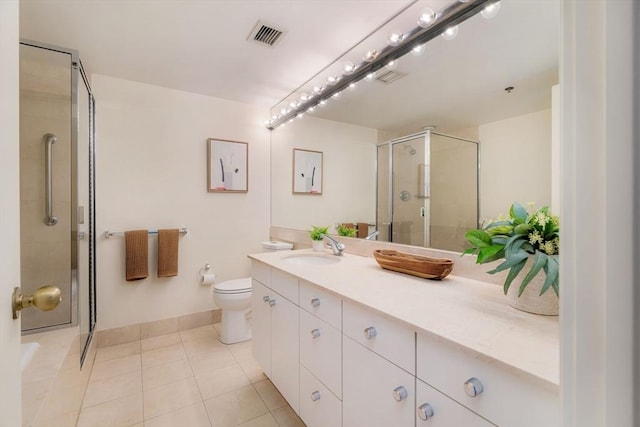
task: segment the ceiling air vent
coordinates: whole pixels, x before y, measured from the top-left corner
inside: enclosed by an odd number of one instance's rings
[[[280,27],[280,28],[274,25],[266,23],[262,21],[258,21],[258,22],[251,32],[247,40],[264,45],[268,46],[273,47],[278,44],[282,37],[286,32],[286,30]]]
[[[389,70],[384,72],[376,77],[376,80],[386,84],[389,84],[407,75],[405,74],[394,71]]]

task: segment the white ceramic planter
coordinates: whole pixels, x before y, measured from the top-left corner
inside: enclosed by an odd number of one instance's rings
[[[507,295],[510,305],[519,310],[535,314],[554,316],[558,315],[559,311],[559,299],[554,290],[550,287],[541,297],[539,294],[546,278],[546,276],[542,270],[531,280],[520,297],[518,297],[519,289],[522,281],[531,267],[532,260],[530,258],[523,269],[510,286]]]

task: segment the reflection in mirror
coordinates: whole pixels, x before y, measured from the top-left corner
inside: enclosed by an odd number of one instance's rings
[[[456,250],[466,229],[475,227],[473,216],[477,215],[479,222],[505,214],[512,202],[552,205],[552,162],[552,116],[558,106],[552,100],[552,86],[557,85],[559,5],[557,1],[538,2],[525,0],[503,1],[499,13],[490,20],[477,15],[460,24],[457,37],[451,41],[438,37],[428,42],[419,56],[409,54],[402,57],[392,70],[381,69],[372,81],[360,81],[355,91],[344,91],[339,98],[272,132],[272,226],[304,230],[312,224],[334,226],[339,223],[367,222],[376,225],[379,240],[395,240],[414,245]],[[433,134],[452,135],[457,138],[445,138],[436,145],[432,140],[430,151],[431,161],[395,169],[410,173],[414,187],[408,194],[396,187],[398,200],[387,204],[404,204],[400,197],[417,198],[430,220],[424,231],[416,225],[424,223],[419,218],[411,226],[418,231],[407,234],[404,227],[388,228],[394,217],[383,217],[392,207],[383,205],[390,192],[381,187],[380,176],[390,176],[392,150],[385,155],[380,147],[397,147],[398,155],[424,159],[423,146],[402,139],[417,134],[434,125]],[[323,196],[311,200],[294,200],[284,184],[291,176],[291,150],[294,146],[324,152],[325,177]],[[429,1],[420,1],[335,63],[340,67],[347,61],[356,62],[369,47],[370,39],[385,40],[391,29],[415,26],[415,17],[427,6],[438,8]],[[435,210],[433,199],[429,210],[419,193],[426,175],[430,177],[432,199],[440,190],[456,196]],[[474,206],[471,222],[455,228],[441,222],[463,211],[460,203]],[[478,199],[450,185],[461,176],[477,177]],[[454,153],[450,159],[469,162],[465,166],[436,167],[434,160],[441,151]],[[457,150],[467,145],[478,157],[475,162]],[[322,79],[336,71],[329,67],[314,78]],[[302,87],[287,98],[293,98],[311,89]],[[387,179],[392,190],[394,181]]]

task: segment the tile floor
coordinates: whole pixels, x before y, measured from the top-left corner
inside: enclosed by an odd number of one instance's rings
[[[219,323],[124,344],[98,348],[77,423],[78,427],[96,426],[173,427],[225,427],[229,426],[256,427],[305,427],[303,423],[263,373],[251,355],[251,341],[227,346],[218,341]]]

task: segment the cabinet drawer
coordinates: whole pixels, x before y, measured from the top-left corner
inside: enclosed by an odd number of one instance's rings
[[[300,310],[300,362],[337,396],[338,398],[342,398],[342,371],[341,367],[342,347],[342,337],[340,331],[321,320],[303,310]]]
[[[335,396],[317,379],[306,369],[300,365],[300,415],[307,427],[340,427],[342,424],[342,402]]]
[[[343,335],[344,370],[343,391],[343,426],[348,427],[415,427],[415,377],[407,372],[349,338]]]
[[[415,373],[415,332],[398,321],[380,315],[362,306],[343,300],[343,333],[366,347],[411,373]]]
[[[501,426],[534,427],[542,426],[549,427],[560,425],[559,391],[534,379],[516,375],[502,367],[472,352],[445,340],[424,334],[417,334],[417,377],[492,422]],[[474,377],[482,385],[482,391],[474,397],[470,397],[465,390],[465,382]]]
[[[299,305],[303,309],[326,322],[339,330],[342,330],[342,304],[341,299],[337,296],[308,283],[300,280],[300,288],[299,292],[300,298]]]
[[[252,278],[258,281],[267,286],[270,286],[271,282],[271,267],[268,265],[258,261],[252,259],[251,266],[251,274]]]
[[[476,427],[490,427],[494,425],[421,381],[417,379],[416,386],[416,427],[449,427],[453,426]]]
[[[278,269],[272,269],[271,274],[271,288],[290,301],[297,305],[298,303],[298,280],[297,278]]]

